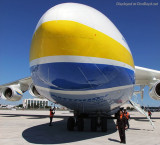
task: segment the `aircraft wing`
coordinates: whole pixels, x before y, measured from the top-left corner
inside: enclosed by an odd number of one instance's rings
[[[159,80],[160,80],[160,71],[155,70],[141,67],[137,66],[135,66],[135,76],[136,80],[135,84],[138,85],[145,85],[143,86],[147,85],[149,86],[153,84]]]
[[[22,92],[26,92],[29,88],[29,87],[32,83],[32,81],[31,77],[26,77],[28,78],[24,78],[10,83],[2,85],[0,85],[0,92],[3,88],[14,85],[19,85]]]
[[[32,81],[31,77],[29,77],[15,81],[14,82],[2,85],[0,85],[0,97],[3,99],[11,101],[17,101],[21,99],[23,95],[23,93],[30,89],[32,85]]]

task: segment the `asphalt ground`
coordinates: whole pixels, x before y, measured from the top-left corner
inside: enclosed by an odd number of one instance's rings
[[[40,144],[49,144],[82,145],[116,145],[120,144],[119,140],[119,134],[116,129],[115,124],[116,120],[110,119],[108,121],[108,132],[105,133],[100,131],[100,129],[96,132],[90,132],[90,120],[85,120],[85,127],[83,133],[76,130],[71,132],[66,129],[67,120],[68,116],[73,116],[69,111],[56,111],[55,115],[53,119],[53,126],[49,126],[49,111],[45,111],[13,110],[0,110],[0,145],[6,144],[7,145],[17,145]],[[126,145],[160,145],[160,112],[156,112],[152,113],[152,119],[155,125],[155,129],[153,129],[149,122],[144,116],[137,112],[130,112],[131,117],[130,124],[130,128],[126,132]]]

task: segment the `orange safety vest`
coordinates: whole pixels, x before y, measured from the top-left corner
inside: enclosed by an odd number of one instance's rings
[[[53,113],[54,112],[50,111],[50,117],[53,117]]]
[[[148,116],[152,115],[151,114],[150,110],[148,113]]]
[[[127,112],[128,113],[124,113],[124,115],[128,120],[129,118],[129,113]]]
[[[120,119],[122,119],[123,115],[122,113],[120,116]]]

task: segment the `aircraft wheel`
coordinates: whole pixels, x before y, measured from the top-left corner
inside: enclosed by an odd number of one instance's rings
[[[91,119],[91,131],[96,132],[97,130],[97,119],[98,118],[94,117],[92,118]]]
[[[67,123],[67,128],[69,131],[73,131],[75,126],[75,119],[73,117],[69,117]]]
[[[78,131],[83,131],[84,129],[84,119],[82,118],[78,118],[77,121],[77,125]]]
[[[102,132],[106,132],[107,130],[107,117],[102,117],[101,120],[101,128]]]

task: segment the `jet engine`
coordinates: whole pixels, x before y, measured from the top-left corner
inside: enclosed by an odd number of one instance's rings
[[[12,86],[4,87],[1,91],[1,97],[6,100],[11,101],[18,101],[22,98],[23,94],[23,93],[20,89],[20,85],[10,85]]]
[[[36,88],[32,83],[30,86],[29,92],[33,97],[42,98],[43,98],[39,93]]]
[[[152,99],[156,100],[160,100],[160,81],[159,81],[155,83],[152,87],[149,94]]]

